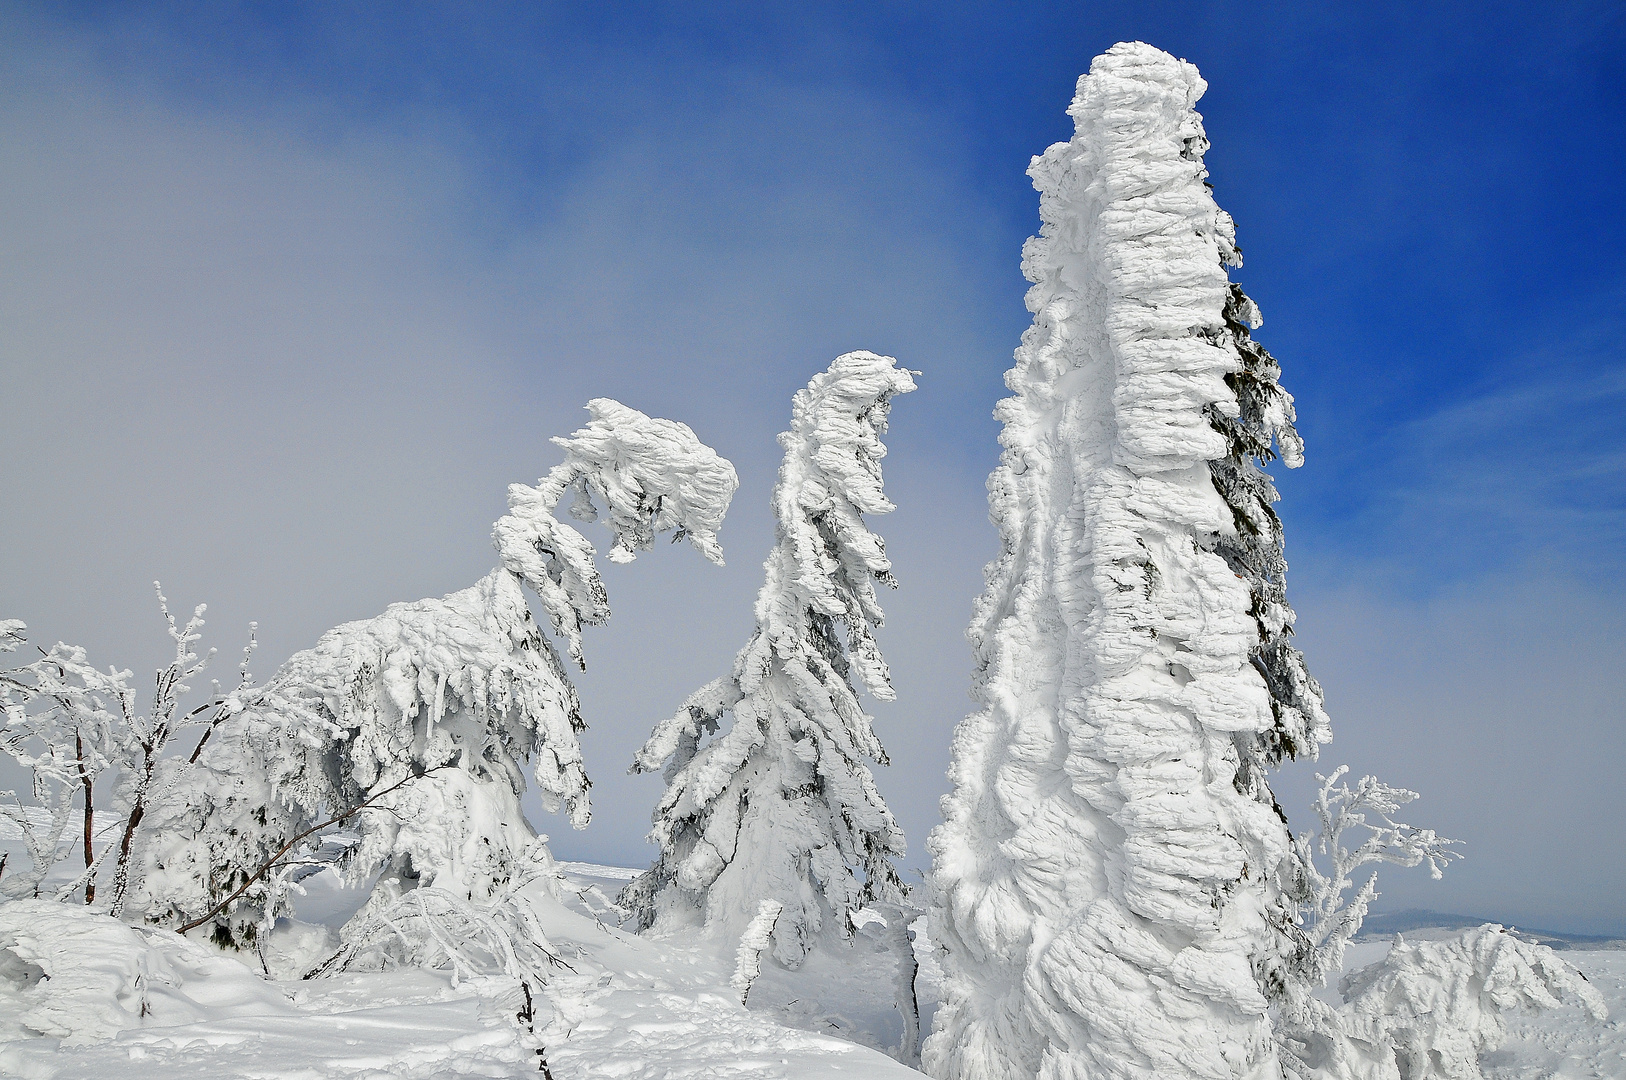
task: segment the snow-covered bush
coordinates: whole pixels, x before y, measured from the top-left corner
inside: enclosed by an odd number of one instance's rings
[[[1232,219],[1213,202],[1202,157],[1208,145],[1195,103],[1206,87],[1194,67],[1145,44],[1120,43],[1094,61],[1070,108],[1076,134],[1032,162],[1043,228],[1023,249],[1033,325],[1025,334],[996,415],[1003,422],[1001,463],[990,477],[990,514],[1003,539],[969,632],[976,654],[973,696],[984,706],[957,730],[944,823],[932,834],[932,938],[944,947],[945,999],[923,1051],[926,1070],[941,1078],[1228,1077],[1271,1072],[1276,1056],[1263,981],[1284,963],[1289,906],[1277,877],[1290,841],[1266,781],[1266,768],[1286,755],[1313,754],[1328,734],[1319,690],[1292,646],[1274,491],[1261,467],[1278,446],[1288,467],[1303,460],[1289,397],[1276,383],[1277,365],[1247,336],[1259,313],[1226,274],[1240,262]]]
[[[574,516],[592,521],[602,509],[615,538],[611,559],[628,561],[668,530],[720,563],[716,532],[737,483],[733,467],[681,425],[602,399],[591,402],[589,425],[558,443],[567,457],[535,486],[510,486],[509,511],[493,528],[501,565],[472,587],[440,598],[392,605],[376,618],[340,626],[283,665],[269,682],[270,698],[242,708],[197,759],[196,774],[172,806],[161,841],[146,851],[144,887],[149,918],[180,922],[207,912],[300,834],[333,813],[390,792],[349,821],[361,841],[346,852],[342,869],[353,883],[379,874],[379,883],[357,925],[365,924],[416,887],[432,885],[478,904],[527,872],[536,835],[520,811],[527,763],[547,809],[565,806],[578,829],[589,821],[588,781],[577,736],[583,726],[577,696],[554,646],[533,618],[522,585],[531,587],[570,659],[582,666],[582,629],[609,617],[608,600],[586,537],[551,514],[565,493],[575,491]],[[279,905],[278,878],[254,881],[215,922],[217,935],[242,944]]]
[[[184,626],[178,626],[157,583],[159,605],[175,651],[169,664],[157,671],[151,709],[140,710],[130,670],[100,670],[89,662],[84,648],[58,643],[32,663],[0,672],[0,701],[6,720],[0,731],[0,748],[31,773],[35,808],[7,792],[13,803],[0,805],[0,813],[20,828],[30,855],[29,866],[0,867],[0,899],[39,896],[55,866],[68,853],[62,845],[76,808],[83,825],[78,844],[84,868],[75,876],[48,889],[56,899],[66,899],[82,889],[85,904],[95,903],[98,876],[109,858],[107,908],[114,917],[124,912],[138,844],[152,835],[161,802],[172,794],[184,765],[169,753],[172,741],[188,728],[204,727],[199,749],[216,727],[264,691],[255,687],[247,667],[255,645],[252,626],[235,690],[223,696],[217,683],[210,698],[190,709],[182,707],[194,680],[207,666],[214,650],[200,658],[192,648],[201,636],[205,606],[199,605]],[[13,652],[24,640],[25,624],[8,619],[0,625],[0,649]],[[96,808],[96,787],[105,775],[112,789],[106,807]],[[111,836],[98,837],[98,820]]]
[[[1398,939],[1383,961],[1344,977],[1340,987],[1346,1004],[1338,1011],[1349,1040],[1360,1052],[1358,1059],[1331,1060],[1323,1070],[1305,1069],[1299,1075],[1380,1080],[1482,1080],[1479,1056],[1500,1046],[1506,1038],[1505,1012],[1548,1010],[1566,1004],[1580,1005],[1599,1023],[1608,1018],[1603,997],[1549,947],[1523,941],[1497,924],[1487,924],[1445,941],[1410,944]]]
[[[557,900],[557,877],[545,837],[536,837],[512,876],[485,895],[473,897],[445,888],[419,888],[404,892],[392,890],[387,902],[370,904],[364,915],[348,923],[342,932],[342,948],[309,974],[313,975],[355,970],[380,970],[410,966],[448,969],[455,985],[462,979],[484,975],[504,975],[536,988],[546,983],[549,970],[560,962],[549,946],[548,937],[523,893],[534,892]]]
[[[767,900],[783,905],[771,932],[773,956],[788,967],[798,965],[822,935],[847,936],[853,914],[868,903],[900,899],[901,886],[891,859],[903,853],[903,836],[877,789],[865,760],[887,761],[853,687],[853,675],[879,701],[893,698],[888,670],[871,630],[883,621],[875,586],[895,587],[883,542],[862,519],[894,508],[884,495],[880,465],[891,398],[914,389],[912,374],[887,357],[857,351],[839,357],[794,398],[792,427],[779,438],[785,454],[773,496],[777,538],[756,603],[756,629],[728,675],[696,691],[673,717],[659,725],[635,759],[634,772],[666,768],[667,787],[656,811],[651,839],[661,847],[658,863],[622,894],[644,928],[703,927],[732,942]],[[729,730],[717,735],[724,713],[735,718]]]

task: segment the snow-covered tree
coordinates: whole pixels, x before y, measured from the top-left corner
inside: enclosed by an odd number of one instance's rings
[[[1003,538],[970,629],[977,664],[972,695],[984,706],[957,729],[944,822],[932,835],[933,937],[944,949],[946,999],[923,1051],[926,1070],[944,1079],[1268,1076],[1277,1069],[1265,987],[1285,962],[1290,907],[1277,874],[1289,852],[1289,836],[1264,774],[1283,755],[1313,754],[1328,734],[1319,690],[1292,646],[1274,491],[1260,467],[1278,446],[1288,467],[1303,460],[1289,397],[1276,383],[1277,365],[1247,336],[1259,313],[1226,275],[1240,260],[1231,219],[1213,202],[1202,157],[1208,145],[1195,103],[1206,87],[1194,67],[1142,43],[1120,43],[1094,61],[1070,108],[1076,134],[1032,162],[1043,227],[1023,250],[1034,324],[1025,334],[1000,407],[1002,459],[989,481],[991,516]]]
[[[216,918],[217,935],[242,944],[281,901],[277,876],[252,876],[298,836],[334,813],[377,801],[345,822],[361,838],[342,860],[347,876],[358,882],[379,874],[373,896],[353,926],[360,935],[406,892],[431,884],[466,901],[484,901],[527,872],[539,848],[520,808],[526,762],[547,809],[567,808],[574,827],[587,825],[589,784],[577,735],[584,726],[577,698],[555,647],[533,618],[522,587],[530,586],[570,659],[583,667],[581,629],[609,618],[607,598],[588,539],[552,514],[566,492],[575,492],[571,513],[590,522],[602,511],[616,539],[609,558],[626,562],[668,530],[721,564],[716,534],[738,481],[732,466],[677,422],[653,419],[611,400],[589,402],[590,423],[560,444],[567,457],[535,486],[510,486],[509,511],[493,528],[501,565],[474,586],[440,598],[392,605],[376,618],[339,626],[278,669],[264,704],[249,704],[204,748],[183,796],[173,804],[162,839],[148,850],[143,886],[149,918],[192,921],[230,896],[237,899]]]
[[[668,770],[651,837],[661,849],[658,863],[622,895],[645,929],[705,928],[732,942],[768,901],[781,905],[771,931],[771,954],[784,965],[796,967],[822,936],[850,934],[852,913],[872,901],[897,902],[903,893],[892,860],[904,852],[903,835],[876,788],[866,761],[886,762],[886,755],[856,695],[852,676],[878,701],[893,698],[887,667],[871,631],[883,621],[875,586],[895,587],[882,539],[867,528],[862,515],[890,512],[880,468],[891,398],[914,389],[913,375],[890,358],[857,351],[838,358],[794,397],[792,428],[779,437],[785,454],[773,496],[777,538],[755,606],[756,629],[728,675],[696,691],[673,717],[659,725],[635,758],[634,771]],[[718,735],[724,713],[733,715],[732,727]]]

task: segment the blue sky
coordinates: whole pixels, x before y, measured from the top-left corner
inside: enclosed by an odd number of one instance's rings
[[[1383,903],[1453,909],[1534,925],[1626,934],[1626,828],[1618,808],[1626,719],[1619,695],[1626,652],[1626,212],[1625,18],[1615,5],[869,5],[480,5],[130,5],[0,4],[0,349],[11,449],[0,471],[0,613],[140,671],[161,644],[146,583],[159,576],[176,602],[210,601],[212,642],[231,653],[247,620],[260,620],[263,672],[335,623],[470,583],[491,564],[487,535],[509,481],[533,479],[556,460],[545,439],[576,427],[586,398],[603,394],[687,422],[740,466],[743,486],[723,536],[730,567],[718,573],[674,549],[609,573],[615,621],[588,640],[587,705],[599,817],[584,834],[542,821],[563,856],[635,861],[654,788],[620,773],[651,722],[725,667],[743,638],[769,535],[766,499],[791,392],[841,350],[871,347],[926,373],[896,411],[887,476],[900,511],[880,522],[902,579],[883,641],[899,675],[899,702],[874,708],[896,764],[880,778],[918,852],[934,817],[950,727],[966,709],[969,655],[959,635],[994,543],[981,488],[996,451],[991,411],[1026,315],[1018,251],[1037,223],[1026,160],[1071,132],[1064,108],[1091,57],[1120,39],[1145,39],[1201,67],[1215,196],[1236,217],[1247,264],[1235,275],[1266,313],[1260,339],[1280,358],[1310,451],[1308,465],[1281,478],[1301,642],[1328,689],[1338,739],[1323,757],[1424,791],[1412,817],[1470,843],[1444,884],[1389,873]],[[1303,768],[1282,779],[1290,811],[1308,790]]]

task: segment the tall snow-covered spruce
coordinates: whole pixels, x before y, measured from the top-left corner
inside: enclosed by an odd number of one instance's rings
[[[1303,460],[1290,398],[1277,384],[1277,365],[1249,336],[1259,312],[1225,272],[1240,263],[1231,218],[1216,206],[1205,180],[1206,137],[1194,105],[1206,87],[1193,66],[1142,43],[1121,43],[1096,59],[1076,88],[1073,140],[1053,146],[1029,168],[1041,198],[1042,231],[1023,250],[1034,324],[1025,334],[1000,407],[1002,461],[989,480],[991,515],[1003,538],[969,632],[977,660],[973,694],[983,707],[957,730],[944,823],[934,831],[932,936],[944,949],[946,998],[923,1052],[927,1071],[944,1080],[1279,1076],[1266,999],[1285,964],[1292,908],[1280,885],[1290,837],[1266,782],[1265,769],[1287,755],[1313,754],[1329,736],[1319,689],[1292,645],[1275,490],[1260,466],[1279,452],[1289,468]]]
[[[757,630],[735,661],[733,673],[700,689],[654,733],[635,758],[634,772],[667,768],[667,789],[657,808],[652,836],[661,849],[658,863],[623,893],[645,929],[703,928],[733,942],[767,901],[783,905],[769,939],[773,957],[795,967],[823,937],[850,934],[850,915],[870,902],[897,902],[903,892],[892,860],[904,852],[903,835],[875,786],[866,759],[886,763],[886,755],[855,693],[853,673],[874,699],[892,699],[888,670],[871,630],[883,622],[875,585],[895,586],[882,540],[865,525],[862,515],[890,512],[880,469],[891,398],[914,389],[913,378],[890,358],[858,351],[839,357],[794,398],[792,428],[779,436],[785,455],[773,496],[777,539],[755,607]],[[725,712],[735,719],[728,731],[716,736]]]

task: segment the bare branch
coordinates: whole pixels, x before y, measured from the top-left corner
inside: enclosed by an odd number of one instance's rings
[[[371,808],[373,803],[400,788],[411,781],[453,766],[445,765],[425,770],[417,770],[350,809],[317,825],[312,826],[294,836],[241,885],[208,913],[179,927],[177,932],[184,934],[212,919],[223,911],[275,866],[279,859],[304,839],[324,829],[341,824],[363,810]]]

